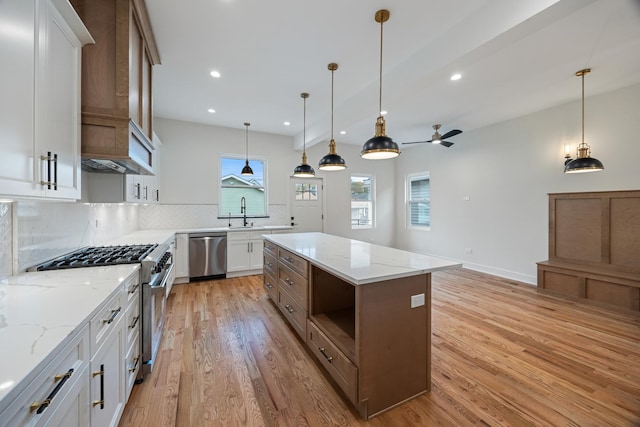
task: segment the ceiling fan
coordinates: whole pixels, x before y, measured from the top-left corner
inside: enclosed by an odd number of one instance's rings
[[[453,143],[444,140],[459,134],[463,131],[455,129],[445,133],[444,135],[440,135],[438,131],[442,124],[436,124],[432,126],[435,132],[432,136],[431,140],[424,141],[408,142],[402,144],[408,144],[425,143],[430,142],[434,144],[441,144],[442,146],[449,147],[453,145]]]

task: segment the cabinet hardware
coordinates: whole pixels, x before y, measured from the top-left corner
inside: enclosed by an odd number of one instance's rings
[[[137,283],[129,290],[129,294],[134,294],[139,286],[139,283]]]
[[[273,285],[268,282],[265,282],[265,286],[269,289],[273,289]]]
[[[251,250],[252,254],[253,252],[253,242],[250,242]]]
[[[72,368],[64,374],[59,374],[54,377],[55,381],[61,380],[47,397],[47,398],[42,401],[38,402],[37,401],[32,403],[29,408],[32,413],[35,409],[37,414],[41,414],[47,407],[49,407],[52,401],[60,390],[71,376],[75,370]]]
[[[129,325],[129,329],[133,329],[136,325],[140,317],[140,315],[133,317],[133,321],[131,325]]]
[[[148,200],[148,186],[145,185],[144,190],[144,200]]]
[[[160,202],[159,201],[159,189],[156,189],[156,201]]]
[[[293,286],[294,284],[294,282],[288,278],[285,278],[284,280],[288,285]]]
[[[293,314],[295,311],[290,305],[286,304],[285,307],[286,310],[291,314]]]
[[[136,192],[134,197],[139,200],[140,200],[141,196],[141,184],[139,183],[138,182],[135,186]]]
[[[250,244],[251,243],[247,242],[247,252],[250,252]]]
[[[273,268],[273,264],[270,262],[265,264],[267,265],[267,266],[271,268],[272,266]]]
[[[121,307],[119,307],[115,310],[111,310],[111,314],[112,313],[109,319],[103,319],[103,323],[111,324],[115,319],[120,312],[121,311]]]
[[[100,375],[100,398],[99,400],[95,400],[91,403],[93,407],[100,405],[100,409],[104,409],[104,375],[105,371],[104,368],[104,364],[100,364],[100,371],[95,371],[91,374],[94,378],[96,375]]]
[[[318,347],[319,350],[329,363],[332,363],[333,359],[333,357],[326,354],[325,349],[324,347]]]
[[[46,185],[47,189],[51,189],[53,184],[55,190],[57,190],[57,154],[54,155],[49,151],[46,156],[40,155],[40,159],[44,161],[45,159],[47,162],[47,181],[40,181],[40,185]],[[52,171],[52,162],[54,162],[55,169],[54,174],[54,180],[52,181],[51,173]]]
[[[287,256],[287,257],[284,258],[284,260],[290,263],[294,262],[293,261],[293,259],[292,258]]]
[[[140,359],[140,356],[138,356],[133,359],[134,363],[133,367],[128,369],[129,372],[135,372],[135,371],[137,368],[138,363]]]

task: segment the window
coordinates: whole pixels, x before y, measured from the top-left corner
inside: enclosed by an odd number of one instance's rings
[[[407,199],[408,227],[430,228],[430,177],[429,173],[423,172],[422,173],[408,176],[407,181]]]
[[[220,182],[219,205],[219,217],[228,217],[226,216],[238,217],[244,215],[241,211],[242,201],[243,196],[247,216],[256,217],[267,216],[267,203],[265,179],[266,173],[266,161],[259,159],[250,159],[249,162],[254,174],[251,176],[242,176],[241,171],[245,164],[245,158],[226,156],[220,156]]]
[[[351,229],[373,228],[374,224],[374,194],[373,177],[365,175],[351,175]]]
[[[317,201],[318,199],[317,188],[317,184],[314,183],[310,184],[306,184],[296,183],[296,194],[295,199],[301,201]]]

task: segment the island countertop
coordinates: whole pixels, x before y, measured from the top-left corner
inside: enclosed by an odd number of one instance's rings
[[[380,281],[429,273],[440,270],[461,267],[461,263],[425,255],[323,233],[314,232],[312,233],[296,233],[264,235],[265,239],[302,257],[313,264],[355,285],[361,285]]]

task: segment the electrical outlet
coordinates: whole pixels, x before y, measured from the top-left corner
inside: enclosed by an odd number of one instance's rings
[[[470,248],[465,248],[465,253],[468,254],[472,254],[473,252],[474,251]]]
[[[419,307],[425,305],[425,295],[423,292],[422,294],[412,295],[411,298],[411,308],[414,308]]]
[[[463,197],[463,201],[470,201],[470,196],[466,195],[464,196]]]

